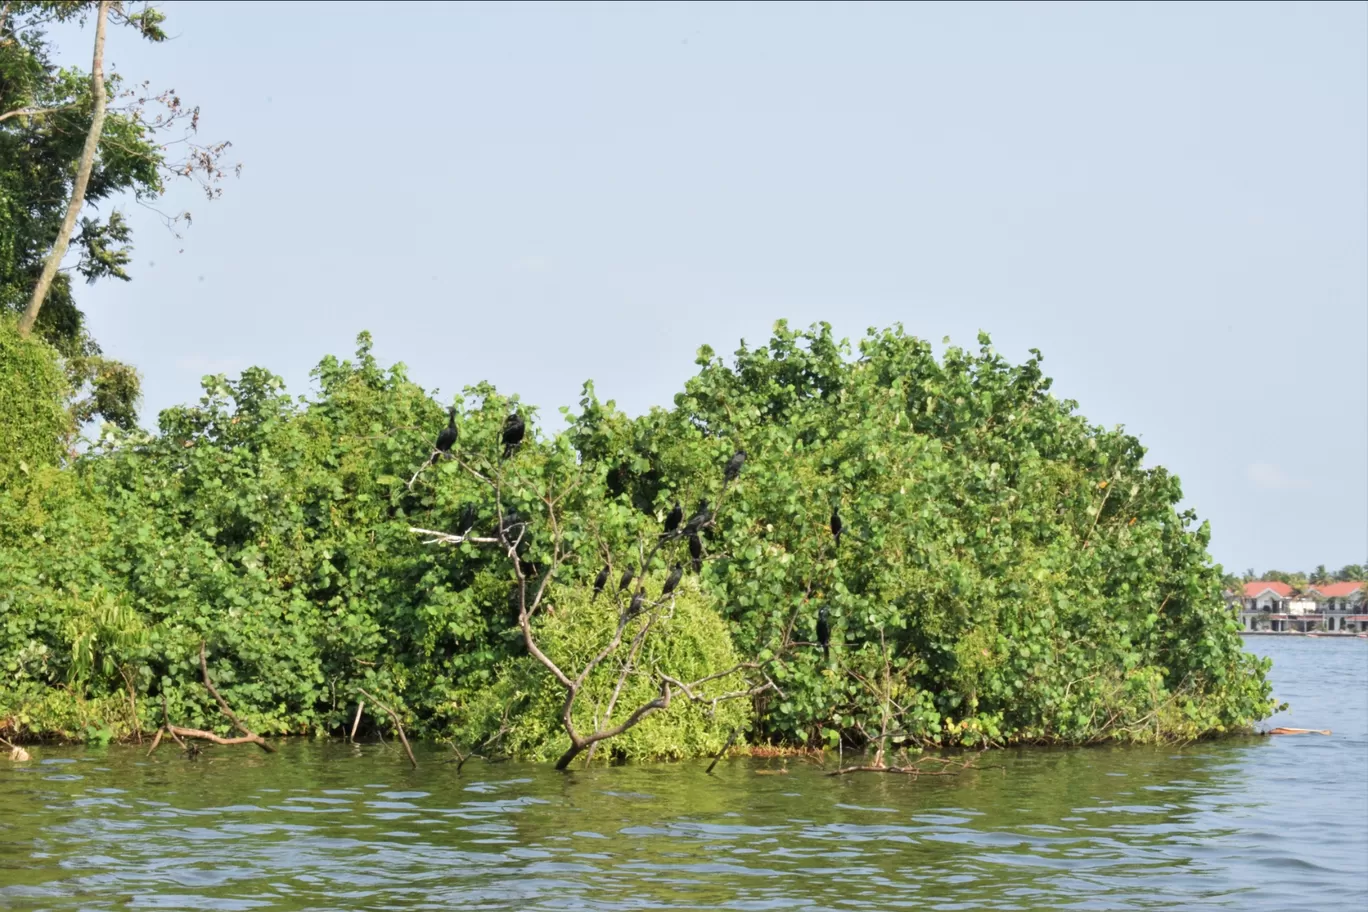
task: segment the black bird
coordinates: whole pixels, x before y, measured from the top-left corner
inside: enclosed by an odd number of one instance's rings
[[[454,422],[456,411],[452,406],[448,411],[449,419],[448,425],[439,432],[434,445],[435,450],[431,462],[435,464],[443,455],[449,455],[452,447],[458,439],[458,432]]]
[[[680,564],[676,563],[673,567],[664,584],[662,591],[662,597],[669,595],[675,590],[682,577],[682,568]]]
[[[843,528],[843,523],[838,511],[838,508],[834,507],[830,519],[830,528],[835,540],[836,545],[838,548]]]
[[[627,613],[629,619],[639,613],[642,609],[645,595],[643,590],[638,590],[632,597]]]
[[[690,517],[684,528],[685,534],[695,534],[700,530],[711,520],[712,516],[707,499],[700,499],[698,511],[694,515]]]
[[[689,551],[692,559],[693,570],[696,574],[701,573],[702,563],[702,543],[697,534],[690,534],[688,542]]]
[[[515,411],[508,416],[504,423],[502,432],[503,458],[507,459],[517,450],[525,435],[525,423],[521,416]]]
[[[818,641],[823,650],[824,656],[824,661],[829,662],[829,649],[831,632],[828,607],[824,605],[819,608],[816,630]]]
[[[724,471],[724,481],[729,482],[734,481],[740,474],[746,459],[747,454],[744,449],[740,449],[735,452],[726,465]]]
[[[604,589],[609,577],[610,571],[609,566],[605,565],[595,578],[593,586],[593,595],[591,598],[591,604]]]
[[[632,567],[628,566],[624,570],[620,578],[618,590],[620,592],[626,589],[632,581],[635,575]]]
[[[682,504],[677,500],[672,509],[667,515],[664,525],[664,532],[667,536],[673,534],[678,528],[683,518],[683,513]]]
[[[473,504],[464,504],[458,517],[457,530],[457,535],[464,536],[470,532],[476,522],[477,516],[476,510]]]
[[[516,511],[510,511],[504,515],[499,531],[502,536],[509,538],[516,538],[522,531],[525,526],[525,523]]]

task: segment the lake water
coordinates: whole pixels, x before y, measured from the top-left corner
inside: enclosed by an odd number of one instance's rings
[[[731,760],[707,777],[704,763],[645,765],[558,774],[546,767],[469,762],[459,776],[437,749],[420,750],[416,772],[392,748],[295,742],[270,757],[248,747],[211,748],[195,763],[165,747],[149,762],[138,749],[34,749],[35,762],[19,767],[0,759],[0,908],[61,909],[822,910],[1132,909],[1357,910],[1368,908],[1368,639],[1253,638],[1247,648],[1273,657],[1276,694],[1294,706],[1274,724],[1333,729],[1333,735],[1245,738],[1173,748],[1028,749],[988,753],[982,770],[944,779],[870,775],[829,778],[808,762]]]

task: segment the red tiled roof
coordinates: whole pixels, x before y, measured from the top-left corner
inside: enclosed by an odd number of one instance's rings
[[[1340,582],[1310,587],[1308,591],[1315,592],[1325,597],[1334,598],[1349,596],[1365,585],[1361,582],[1349,582]]]
[[[1286,583],[1275,581],[1256,581],[1244,583],[1244,594],[1246,598],[1255,598],[1266,590],[1270,590],[1283,599],[1292,595],[1292,587]]]

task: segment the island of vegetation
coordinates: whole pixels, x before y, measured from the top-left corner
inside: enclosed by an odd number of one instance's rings
[[[723,359],[706,347],[674,405],[631,418],[588,385],[557,433],[540,430],[535,409],[482,383],[440,401],[373,356],[365,333],[352,360],[327,357],[316,367],[317,396],[296,399],[265,369],[206,378],[199,403],[162,411],[156,433],[109,424],[79,455],[67,448],[72,428],[59,352],[6,321],[0,333],[0,649],[0,728],[8,739],[136,739],[169,724],[231,734],[217,694],[259,735],[349,735],[365,702],[364,730],[401,723],[412,737],[448,740],[459,752],[550,760],[667,758],[713,753],[738,732],[740,743],[816,747],[1045,744],[1186,739],[1245,730],[1272,710],[1265,663],[1244,651],[1207,539],[1170,472],[1146,466],[1136,437],[1091,425],[1050,391],[1037,354],[1020,366],[1005,362],[982,335],[977,353],[952,347],[941,356],[899,328],[870,332],[853,352],[823,324],[800,333],[779,322],[769,343]]]

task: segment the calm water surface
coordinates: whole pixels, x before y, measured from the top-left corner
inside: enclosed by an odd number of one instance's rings
[[[1257,638],[1246,645],[1275,659],[1276,694],[1294,705],[1276,724],[1334,729],[1333,736],[1245,738],[1176,749],[1114,748],[998,752],[982,761],[1000,766],[949,779],[866,776],[827,778],[809,764],[758,761],[729,761],[708,778],[701,763],[598,769],[561,775],[537,766],[467,764],[461,776],[433,749],[412,772],[396,752],[378,747],[294,742],[272,757],[242,748],[212,748],[196,763],[164,749],[150,762],[134,749],[39,749],[24,768],[0,760],[0,907],[22,909],[140,908],[242,910],[440,909],[444,910],[827,909],[1151,909],[1360,910],[1368,907],[1368,640]]]

